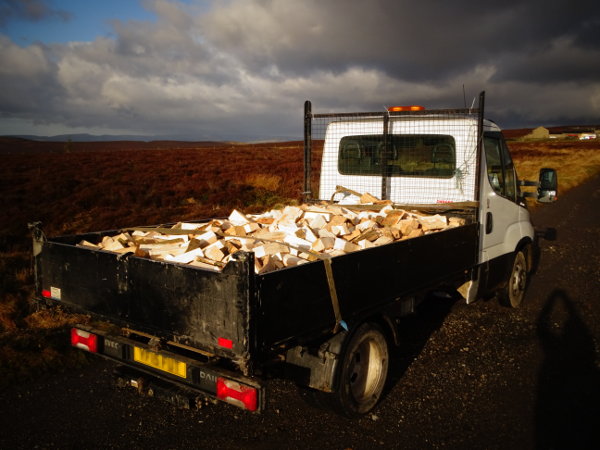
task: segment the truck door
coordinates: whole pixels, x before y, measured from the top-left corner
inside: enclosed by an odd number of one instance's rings
[[[513,252],[522,235],[520,228],[520,220],[522,207],[517,204],[517,180],[514,166],[508,149],[500,132],[486,132],[484,136],[485,172],[482,176],[481,183],[481,203],[480,216],[482,227],[481,262],[492,261],[502,256]]]

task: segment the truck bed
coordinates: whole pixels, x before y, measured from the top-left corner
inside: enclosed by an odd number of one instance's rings
[[[259,275],[254,272],[254,253],[240,252],[219,272],[181,264],[154,260],[77,246],[83,240],[98,242],[104,235],[115,235],[115,230],[45,239],[36,255],[37,289],[46,299],[123,327],[146,333],[217,356],[227,358],[245,368],[253,356],[266,357],[270,354],[328,333],[336,324],[325,266],[322,260]],[[342,318],[350,325],[400,297],[459,275],[476,264],[478,233],[478,223],[470,224],[332,258],[332,269]]]

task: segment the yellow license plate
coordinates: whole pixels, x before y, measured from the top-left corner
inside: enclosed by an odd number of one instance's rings
[[[134,346],[134,350],[133,357],[134,361],[138,362],[145,365],[186,379],[187,371],[187,367],[186,363],[177,360],[149,350]]]

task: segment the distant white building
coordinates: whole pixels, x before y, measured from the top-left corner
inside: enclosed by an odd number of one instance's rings
[[[525,139],[547,139],[551,137],[548,129],[542,126],[541,126],[534,129],[529,133],[526,135],[522,137]]]

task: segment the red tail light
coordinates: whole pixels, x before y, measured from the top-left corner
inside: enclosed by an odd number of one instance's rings
[[[81,330],[76,328],[72,328],[71,333],[71,345],[78,348],[94,353],[98,352],[98,338],[95,334]]]
[[[41,292],[43,297],[46,298],[51,298],[51,291],[49,290],[42,290]]]
[[[231,380],[224,379],[219,377],[217,380],[216,391],[217,398],[237,406],[242,407],[250,411],[256,411],[258,406],[257,397],[257,391],[256,389]]]
[[[218,340],[218,345],[223,347],[225,348],[232,349],[233,347],[233,342],[232,340],[221,337],[219,337]]]

